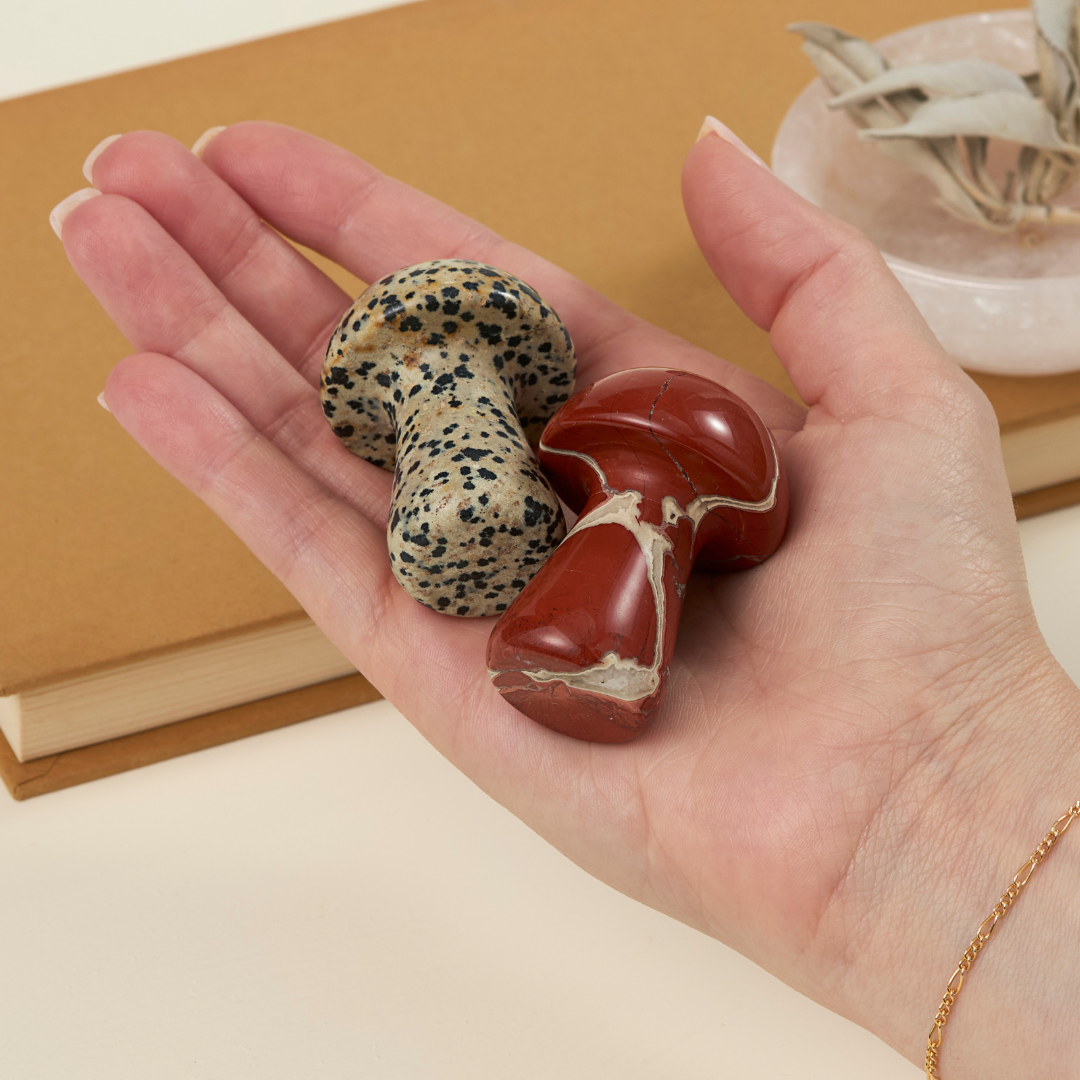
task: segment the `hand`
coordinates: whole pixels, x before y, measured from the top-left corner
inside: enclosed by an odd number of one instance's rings
[[[113,369],[104,396],[113,415],[161,465],[205,501],[286,585],[324,632],[450,761],[579,864],[619,889],[734,946],[802,991],[870,1028],[917,1062],[947,979],[975,929],[1049,824],[1080,794],[1077,691],[1048,654],[1032,615],[994,416],[984,397],[943,352],[868,240],[809,205],[725,140],[711,135],[692,147],[683,176],[687,212],[706,259],[746,313],[766,328],[807,409],[734,366],[642,322],[550,264],[330,145],[279,125],[249,122],[224,129],[198,158],[164,135],[134,132],[109,146],[94,163],[93,182],[105,195],[78,204],[63,221],[63,242],[74,267],[139,352]],[[747,399],[772,429],[790,475],[792,502],[787,538],[774,558],[748,573],[692,581],[666,699],[649,732],[628,746],[585,745],[537,726],[505,704],[486,677],[485,648],[492,621],[444,617],[416,604],[393,581],[385,550],[390,476],[347,453],[319,409],[318,375],[328,336],[352,300],[272,229],[330,258],[368,282],[409,263],[456,256],[500,265],[534,285],[567,322],[579,355],[579,386],[624,367],[663,364],[709,376]],[[945,1037],[943,1076],[1004,1075],[1015,1051],[1023,1076],[1044,1059],[1050,1076],[1075,1075],[1080,1051],[1059,1036],[1054,1049],[1073,1056],[1039,1059],[1055,1029],[1054,995],[1080,996],[1076,964],[1048,981],[1033,969],[1041,957],[1052,969],[1063,939],[1080,940],[1075,905],[1049,930],[1036,910],[1080,878],[1080,843],[1060,845],[1009,941],[994,939]],[[1006,1045],[986,1026],[994,1004],[1025,1012]]]

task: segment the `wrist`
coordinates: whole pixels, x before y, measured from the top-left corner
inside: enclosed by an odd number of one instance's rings
[[[938,734],[924,741],[860,848],[866,858],[851,870],[848,908],[865,913],[853,934],[838,990],[840,1010],[921,1065],[941,995],[977,930],[1048,829],[1080,795],[1080,692],[1043,647],[983,684],[979,695],[961,695],[936,718]],[[952,1010],[940,1051],[940,1074],[946,1080],[1026,1075],[1080,1076],[1080,829],[1078,825],[1055,846],[977,959]]]

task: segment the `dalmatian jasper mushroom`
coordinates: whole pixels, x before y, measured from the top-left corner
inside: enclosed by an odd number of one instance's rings
[[[419,602],[435,610],[462,616],[486,616],[503,612],[566,534],[560,505],[532,452],[547,420],[567,399],[575,381],[575,355],[563,322],[529,285],[498,268],[461,260],[437,260],[405,268],[373,284],[350,308],[330,341],[320,380],[323,409],[336,434],[353,453],[395,474],[387,534],[390,562],[399,583]]]

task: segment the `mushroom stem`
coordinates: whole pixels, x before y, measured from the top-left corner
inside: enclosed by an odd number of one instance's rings
[[[422,402],[410,411],[398,434],[398,456],[387,536],[390,562],[400,583],[423,604],[456,616],[501,613],[566,534],[560,506],[517,424],[511,395],[497,377],[474,376],[446,396],[417,395]],[[400,388],[407,401],[413,387],[425,384],[403,371]]]

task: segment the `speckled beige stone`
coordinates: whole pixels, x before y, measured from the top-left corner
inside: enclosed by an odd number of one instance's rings
[[[352,452],[396,474],[387,535],[390,561],[397,579],[415,599],[436,610],[467,617],[502,613],[566,534],[559,504],[532,452],[545,423],[574,389],[575,359],[570,338],[560,319],[527,284],[499,269],[460,260],[440,260],[406,268],[375,283],[355,302],[332,337],[322,372],[322,403],[335,432]]]

